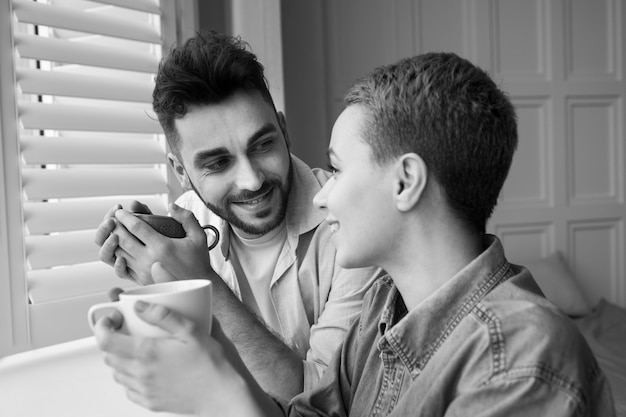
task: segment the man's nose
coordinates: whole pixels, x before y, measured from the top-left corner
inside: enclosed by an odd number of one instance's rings
[[[265,177],[261,168],[256,164],[247,158],[246,160],[239,161],[236,174],[237,177],[235,181],[239,189],[244,190],[256,191],[256,190],[260,189],[265,180]]]

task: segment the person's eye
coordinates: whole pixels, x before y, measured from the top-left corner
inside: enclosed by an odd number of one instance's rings
[[[266,139],[255,144],[253,148],[252,149],[253,152],[258,153],[262,153],[266,152],[271,149],[274,142],[274,140],[272,139]]]
[[[333,175],[334,176],[338,174],[339,172],[339,171],[336,167],[329,163],[327,166],[328,171],[330,171]]]
[[[206,173],[213,173],[222,171],[227,168],[231,161],[227,158],[223,158],[212,162],[205,165],[204,169]]]

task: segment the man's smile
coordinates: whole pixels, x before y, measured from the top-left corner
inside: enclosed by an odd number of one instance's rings
[[[261,195],[257,195],[252,198],[246,199],[240,199],[236,201],[232,201],[232,203],[240,207],[251,208],[254,206],[261,205],[264,203],[269,203],[274,193],[273,194],[274,187],[268,187]]]

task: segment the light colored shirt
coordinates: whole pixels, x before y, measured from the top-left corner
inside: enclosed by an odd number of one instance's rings
[[[334,357],[318,387],[293,398],[289,415],[376,416],[483,416],[614,417],[615,411],[609,385],[586,341],[573,322],[544,297],[527,269],[508,264],[498,238],[490,235],[486,250],[448,282],[411,311],[407,311],[400,294],[389,277],[378,280],[366,297],[360,320],[354,324],[339,352]]]
[[[303,359],[305,391],[316,385],[334,353],[352,323],[360,313],[364,294],[374,281],[383,274],[379,268],[343,269],[335,263],[336,251],[330,240],[330,230],[325,220],[326,213],[312,205],[313,198],[331,175],[322,169],[312,169],[292,155],[293,169],[292,186],[289,197],[286,218],[287,239],[279,255],[270,284],[270,297],[275,308],[283,340]],[[175,203],[193,212],[201,225],[213,225],[220,231],[221,239],[219,247],[209,251],[211,265],[238,298],[242,300],[242,293],[232,261],[229,224],[207,209],[194,192],[186,192]]]
[[[282,333],[277,313],[270,294],[271,283],[278,258],[286,241],[286,225],[284,221],[280,226],[262,236],[250,239],[239,236],[236,230],[231,228],[231,238],[232,260],[238,280],[242,295],[242,301],[259,316],[264,320],[266,325],[273,329],[275,333]]]

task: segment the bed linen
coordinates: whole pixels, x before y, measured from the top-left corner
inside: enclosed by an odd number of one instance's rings
[[[613,394],[617,416],[626,417],[626,310],[606,300],[601,300],[590,313],[574,320],[576,324],[587,340],[599,363],[608,378]]]

